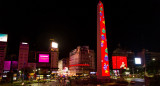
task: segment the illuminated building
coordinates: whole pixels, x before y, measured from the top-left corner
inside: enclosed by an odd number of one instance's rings
[[[87,75],[91,72],[95,71],[95,64],[94,60],[95,58],[94,54],[95,55],[93,50],[89,50],[89,47],[87,46],[81,46],[83,47],[78,46],[78,47],[71,52],[70,51],[69,63],[69,67],[70,75]]]
[[[100,0],[97,6],[97,78],[99,79],[103,79],[108,77],[109,76],[110,76],[109,62],[108,57],[108,53],[107,42],[106,31],[105,24],[105,20],[104,11],[103,4]]]
[[[63,62],[64,61],[60,60],[58,62],[58,74],[61,75],[62,75],[63,66]]]
[[[4,62],[6,56],[7,42],[8,35],[6,34],[0,34],[0,78],[1,80],[1,76],[3,72]]]
[[[22,70],[20,69],[27,67],[28,63],[28,59],[29,49],[29,44],[25,42],[21,42],[20,44],[19,51],[18,66],[18,70]]]
[[[68,70],[69,64],[69,58],[64,58],[58,61],[58,73],[59,75],[63,75],[67,76],[69,72]]]
[[[57,44],[54,40],[53,42],[53,39],[50,39],[51,41],[50,53],[51,55],[51,63],[50,67],[52,72],[56,73],[58,70],[58,61],[59,53],[58,46],[58,42]]]
[[[90,61],[89,65],[90,63],[90,70],[92,70],[92,72],[95,72],[95,54],[94,50],[89,50],[89,55]]]

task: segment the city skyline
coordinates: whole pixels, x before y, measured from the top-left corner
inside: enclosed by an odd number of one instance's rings
[[[35,2],[30,3],[26,3],[22,2],[24,4],[16,3],[15,2],[15,6],[9,4],[5,6],[12,7],[11,9],[7,8],[1,8],[1,12],[2,12],[1,16],[2,20],[0,26],[1,30],[0,33],[8,33],[8,50],[11,54],[18,53],[19,45],[21,40],[24,41],[29,41],[31,50],[48,50],[50,44],[48,39],[52,38],[59,43],[60,53],[60,58],[63,58],[69,56],[69,52],[73,49],[80,45],[80,46],[87,45],[92,49],[96,50],[96,19],[97,18],[96,13],[96,9],[98,0],[93,1],[75,1],[75,4],[71,3],[73,1],[68,1],[61,3],[57,1],[53,3],[48,2],[44,2],[39,1],[37,5]],[[160,37],[158,28],[159,28],[158,16],[159,12],[158,11],[159,5],[157,5],[155,0],[151,3],[145,0],[145,5],[142,6],[143,2],[141,1],[134,1],[133,3],[130,1],[119,1],[115,4],[114,1],[106,1],[102,0],[104,6],[107,32],[108,44],[108,48],[109,54],[116,48],[119,42],[124,48],[130,49],[135,51],[144,48],[148,49],[152,51],[160,51],[158,46],[160,42],[156,37]],[[17,8],[18,9],[14,9],[14,7]]]

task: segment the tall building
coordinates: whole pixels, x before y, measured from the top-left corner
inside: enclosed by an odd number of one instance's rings
[[[28,63],[28,59],[29,49],[29,44],[25,42],[21,42],[19,48],[19,52],[18,65],[18,70],[22,70],[20,69],[27,67]]]
[[[59,60],[58,63],[58,74],[61,75],[62,75],[63,71],[63,60]]]
[[[76,75],[89,74],[91,72],[95,71],[95,65],[94,58],[95,60],[95,55],[93,50],[89,50],[89,47],[87,46],[81,46],[83,47],[78,46],[77,48],[70,52],[69,63],[69,70],[71,75]]]
[[[6,56],[7,42],[8,35],[6,34],[0,34],[0,79],[3,72],[4,62]]]
[[[58,72],[58,60],[59,54],[58,47],[58,43],[57,43],[52,40],[51,41],[50,53],[51,55],[51,63],[50,67],[51,71],[55,73],[57,70]]]
[[[95,54],[94,50],[89,50],[89,54],[90,64],[90,71],[95,72]]]
[[[106,33],[105,24],[105,20],[104,11],[103,4],[100,0],[97,6],[97,78],[99,79],[103,79],[108,77],[109,76],[110,76],[109,62],[108,58],[108,54],[107,41]]]
[[[137,53],[137,55],[136,56],[140,58],[141,58],[142,62],[141,64],[144,66],[149,66],[147,65],[154,61],[160,61],[160,53],[158,52],[154,52],[144,49],[142,49],[142,51]]]

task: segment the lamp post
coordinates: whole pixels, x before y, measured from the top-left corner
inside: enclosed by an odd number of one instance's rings
[[[39,86],[40,75],[39,70],[40,72],[40,68],[38,68],[39,79],[38,80],[38,86]],[[37,69],[36,70],[37,72]]]

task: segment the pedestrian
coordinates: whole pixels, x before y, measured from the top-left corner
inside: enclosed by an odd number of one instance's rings
[[[62,85],[65,85],[65,78],[63,78],[62,83]]]
[[[70,86],[70,82],[69,79],[66,79],[65,81],[65,85],[68,86]]]
[[[62,78],[60,78],[60,86],[62,83]]]

